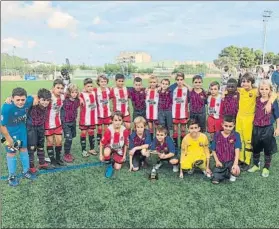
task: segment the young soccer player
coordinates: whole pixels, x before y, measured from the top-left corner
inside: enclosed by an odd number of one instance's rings
[[[256,100],[256,107],[254,120],[253,124],[254,124],[252,135],[252,140],[253,156],[254,166],[247,171],[250,172],[255,172],[260,170],[260,155],[261,151],[264,151],[264,157],[265,161],[262,172],[262,177],[269,177],[269,170],[271,162],[272,154],[277,152],[277,147],[276,140],[274,136],[279,136],[279,113],[278,102],[274,101],[272,105],[272,113],[266,113],[264,109],[265,106],[269,100],[272,94],[272,85],[266,80],[262,80],[259,84],[259,92],[260,96]],[[276,120],[276,128],[274,132],[273,124]]]
[[[14,148],[14,144],[17,140],[21,142],[19,149],[20,155],[20,159],[22,163],[23,173],[23,177],[32,180],[36,179],[36,175],[31,173],[29,170],[29,157],[27,149],[27,135],[26,124],[27,112],[31,107],[33,103],[33,96],[28,96],[27,98],[27,93],[25,89],[19,87],[12,90],[12,103],[10,104],[5,103],[2,107],[1,120],[1,131],[6,140],[5,147],[7,154],[7,164],[9,175],[8,181],[10,186],[18,186],[19,182],[16,176],[17,162],[16,154],[17,150]]]
[[[126,155],[129,143],[129,131],[122,125],[123,121],[123,113],[120,111],[116,111],[112,113],[112,123],[106,130],[102,139],[100,143],[100,161],[103,161],[109,165],[106,170],[106,177],[111,177],[113,172],[113,169],[120,170],[122,166],[122,165],[126,160]]]
[[[78,87],[74,84],[70,83],[66,91],[65,98],[61,111],[61,120],[63,128],[64,136],[64,158],[63,156],[64,161],[68,163],[72,163],[74,159],[73,155],[71,153],[71,149],[73,138],[77,137],[76,136],[76,122],[78,110],[79,106],[80,106],[79,93]]]
[[[138,171],[143,164],[145,163],[146,157],[148,154],[147,150],[150,144],[151,144],[151,140],[150,133],[148,129],[146,129],[147,124],[145,119],[143,117],[139,116],[134,120],[134,130],[129,137],[129,145],[130,165],[130,171]]]
[[[195,75],[192,80],[193,84],[193,89],[189,87],[188,101],[190,102],[190,109],[189,107],[190,113],[190,119],[196,119],[198,122],[201,129],[201,133],[206,131],[206,111],[205,106],[207,102],[207,96],[206,92],[202,88],[202,83],[203,81],[201,76],[199,75]]]
[[[222,103],[222,108],[220,112],[221,116],[234,116],[232,117],[236,118],[238,112],[239,104],[239,93],[237,90],[237,81],[234,79],[232,78],[228,80],[226,89],[227,93],[223,96]]]
[[[172,107],[173,97],[172,92],[173,94],[173,88],[176,88],[177,86],[176,84],[171,86],[170,85],[170,80],[168,79],[162,79],[161,82],[161,87],[159,91],[158,90],[159,95],[158,108],[158,117],[159,125],[164,126],[167,130],[168,134],[170,133],[170,129],[171,131],[173,126],[172,119]]]
[[[44,147],[45,139],[45,129],[44,125],[47,117],[48,107],[51,100],[51,92],[48,90],[43,88],[38,91],[37,95],[39,100],[37,105],[31,107],[27,115],[27,120],[26,124],[27,128],[27,145],[29,156],[29,163],[31,173],[36,173],[36,170],[34,162],[34,155],[37,150],[37,155],[39,160],[39,164],[38,169],[53,169],[54,167],[53,165],[46,162],[45,159]]]
[[[60,113],[65,97],[63,94],[64,87],[63,83],[61,79],[57,79],[53,81],[52,96],[51,102],[48,107],[47,118],[45,124],[45,134],[47,141],[47,149],[48,155],[53,165],[54,166],[58,165],[63,166],[65,165],[61,157],[62,145],[62,132],[61,113]],[[55,155],[54,152],[54,144],[55,146]],[[55,144],[54,142],[55,139]]]
[[[109,100],[110,98],[110,88],[109,90],[108,85],[109,79],[104,75],[99,75],[97,79],[97,85],[100,87],[93,89],[96,93],[97,104],[98,108],[98,123],[97,140],[98,146],[99,144],[101,139],[104,132],[108,126],[111,122],[111,112]]]
[[[176,76],[176,80],[177,86],[173,91],[172,111],[173,125],[173,139],[177,148],[178,142],[177,138],[178,139],[179,126],[180,124],[181,141],[182,143],[182,139],[185,137],[186,133],[186,125],[188,121],[189,117],[188,104],[188,99],[187,101],[188,95],[188,89],[185,85],[184,80],[185,78],[184,73],[179,72]]]
[[[123,114],[124,115],[123,120],[124,124],[128,131],[130,130],[130,126],[131,122],[129,107],[128,95],[128,91],[124,84],[124,82],[125,78],[123,74],[116,74],[115,79],[116,87],[111,89],[111,98],[113,102],[113,111],[121,111]]]
[[[197,168],[201,169],[204,174],[210,178],[211,172],[209,165],[210,156],[209,151],[209,146],[208,139],[206,135],[200,132],[200,130],[199,123],[194,119],[190,119],[188,123],[188,127],[189,133],[183,138],[181,146],[180,165],[180,178],[184,178],[183,171],[183,170],[187,170],[188,174],[193,174],[195,168]]]
[[[222,101],[222,95],[219,93],[220,87],[219,83],[216,81],[210,83],[210,94],[208,97],[207,103],[208,105],[208,113],[207,126],[207,130],[211,137],[211,141],[213,138],[214,133],[219,131],[222,130],[222,120],[221,113],[223,108]]]
[[[158,124],[158,108],[159,98],[159,94],[157,90],[157,77],[153,76],[152,75],[149,79],[149,88],[146,89],[146,117],[148,124],[151,136],[151,140],[153,140],[153,136],[154,130],[156,127],[157,122]]]
[[[134,87],[127,87],[129,92],[129,96],[132,102],[133,110],[133,120],[135,120],[135,118],[140,116],[144,118],[146,118],[146,105],[145,101],[146,97],[145,88],[142,87],[142,79],[139,77],[135,77],[134,80]]]
[[[221,92],[225,90],[227,85],[228,80],[233,77],[231,73],[229,72],[229,68],[230,67],[226,66],[224,68],[224,73],[222,74],[221,81]]]
[[[212,183],[217,184],[223,180],[228,179],[233,182],[236,180],[236,176],[239,176],[240,172],[240,169],[238,165],[239,156],[239,152],[241,148],[241,142],[239,133],[235,132],[234,129],[235,125],[235,121],[234,117],[230,116],[224,116],[222,125],[224,130],[219,132],[215,133],[212,145],[211,144],[211,149],[213,152],[215,163],[215,167],[213,170]]]
[[[175,146],[173,141],[171,137],[167,135],[167,129],[164,127],[159,125],[156,129],[156,137],[152,142],[150,148],[151,150],[155,150],[158,154],[158,160],[156,165],[155,168],[158,169],[162,166],[164,161],[166,161],[170,163],[173,167],[173,172],[178,172],[178,166],[179,162],[177,156],[177,151],[175,150]]]
[[[245,73],[242,78],[242,88],[238,89],[240,97],[239,102],[239,110],[237,114],[236,123],[236,131],[240,134],[242,146],[240,153],[239,160],[240,167],[242,171],[247,171],[249,168],[252,152],[252,147],[251,143],[253,124],[256,103],[256,99],[258,95],[258,90],[252,86],[254,83],[254,78],[252,73]],[[270,99],[265,107],[266,113],[270,113],[271,108],[271,104],[274,98],[270,98]]]
[[[81,131],[80,136],[80,140],[82,151],[82,153],[83,157],[87,157],[91,155],[97,155],[97,153],[94,148],[95,148],[95,127],[98,123],[98,114],[97,105],[96,94],[93,89],[93,80],[90,78],[86,78],[83,83],[84,87],[83,92],[80,93],[81,106],[80,107],[80,114],[79,127]],[[86,149],[86,137],[88,133],[88,136],[90,148],[89,152]]]

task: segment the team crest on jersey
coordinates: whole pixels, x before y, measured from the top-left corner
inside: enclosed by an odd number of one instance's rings
[[[185,92],[184,91],[183,96],[186,96],[188,94]]]
[[[199,98],[204,99],[204,96],[202,95],[199,96],[201,97]]]
[[[4,117],[3,119],[3,115],[1,115],[1,121],[3,121]]]
[[[221,104],[217,103],[216,102],[216,106],[219,106]]]
[[[18,113],[19,112],[15,112],[14,115],[17,115]]]
[[[205,146],[203,142],[199,142],[199,146],[202,147],[204,147]]]
[[[124,137],[122,136],[121,135],[120,141],[124,141]]]
[[[249,93],[249,97],[252,97],[254,95],[251,93]]]
[[[234,143],[234,139],[231,139],[230,138],[229,143],[233,144]]]

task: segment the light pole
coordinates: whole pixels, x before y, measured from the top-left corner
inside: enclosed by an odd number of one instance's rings
[[[265,57],[266,41],[266,35],[267,23],[270,17],[271,17],[272,11],[268,10],[265,10],[263,13],[263,30],[264,34],[263,39],[263,53],[262,64],[263,66],[265,61]]]

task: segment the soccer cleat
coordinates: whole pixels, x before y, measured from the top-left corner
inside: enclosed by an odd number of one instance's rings
[[[248,172],[252,173],[255,172],[260,171],[260,167],[259,167],[255,165],[253,167],[248,170]]]
[[[35,167],[31,167],[29,170],[32,174],[36,174],[37,170]]]
[[[114,170],[113,165],[111,164],[109,164],[106,169],[105,173],[105,177],[107,178],[111,178],[113,174]]]
[[[235,182],[236,181],[236,177],[232,175],[230,175],[230,180],[229,178],[230,182]]]
[[[85,157],[89,157],[90,156],[87,151],[83,150],[82,152],[82,156]]]
[[[175,173],[179,171],[178,165],[174,165],[173,168],[173,172],[175,172]]]
[[[57,165],[62,166],[66,166],[65,162],[60,159],[58,160],[56,160]]]
[[[70,154],[65,154],[63,158],[65,162],[70,163],[74,162],[73,161],[73,156],[69,153]]]
[[[45,157],[45,161],[50,163],[51,161],[51,159],[47,157]]]
[[[162,166],[162,162],[160,161],[161,162],[157,162],[156,166],[155,164],[155,169],[157,170]]]
[[[45,162],[44,164],[39,164],[38,167],[40,170],[43,169],[48,170],[56,168],[55,167],[53,164]]]
[[[193,163],[193,167],[195,168],[203,164],[203,160],[198,160]]]
[[[241,171],[248,171],[249,169],[249,165],[245,163],[244,163],[242,167],[241,166]]]
[[[38,177],[34,174],[33,174],[29,171],[25,172],[27,173],[23,173],[23,178],[24,178],[28,179],[32,181],[36,179]]]
[[[9,185],[13,187],[14,187],[20,184],[19,183],[19,182],[16,176],[9,176],[8,181]]]
[[[269,175],[269,170],[267,168],[263,168],[262,175],[264,177],[268,177]]]

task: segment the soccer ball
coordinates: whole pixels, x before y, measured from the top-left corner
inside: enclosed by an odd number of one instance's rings
[[[240,174],[240,170],[239,166],[235,166],[237,167],[233,167],[231,171],[232,175],[237,176],[241,175]]]

